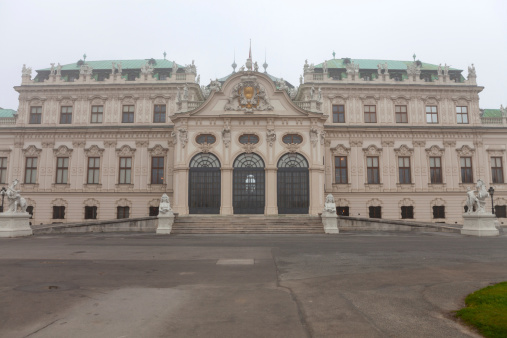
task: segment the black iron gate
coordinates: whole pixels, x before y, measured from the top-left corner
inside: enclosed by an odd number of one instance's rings
[[[240,155],[234,162],[233,181],[233,204],[234,214],[264,214],[265,202],[265,176],[264,163],[258,155],[252,153]]]
[[[278,164],[277,179],[277,196],[278,214],[308,214],[309,210],[309,172],[306,160],[301,154],[285,154],[280,160]]]
[[[190,163],[189,178],[189,198],[188,196],[189,210],[190,214],[220,214],[221,198],[221,175],[220,164],[218,160],[214,155],[201,153],[195,156]]]

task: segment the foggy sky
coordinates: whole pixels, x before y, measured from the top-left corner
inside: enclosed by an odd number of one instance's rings
[[[20,84],[23,63],[34,69],[48,68],[53,63],[69,64],[77,62],[86,53],[88,61],[109,60],[163,58],[163,52],[167,51],[167,58],[183,65],[195,61],[202,84],[208,84],[210,78],[222,77],[230,73],[235,52],[238,68],[243,65],[248,55],[249,39],[252,39],[253,59],[261,65],[266,54],[269,73],[298,85],[305,58],[316,64],[331,58],[334,50],[337,58],[347,57],[361,59],[411,60],[414,53],[420,61],[434,64],[445,63],[462,70],[466,79],[468,65],[475,63],[478,85],[486,87],[480,95],[480,108],[499,108],[500,104],[507,105],[507,1],[497,0],[471,1],[467,0],[385,1],[366,0],[344,1],[267,1],[263,0],[249,1],[140,1],[92,0],[80,1],[46,0],[42,1],[0,0],[0,51],[0,107],[18,109],[18,94],[12,87]]]

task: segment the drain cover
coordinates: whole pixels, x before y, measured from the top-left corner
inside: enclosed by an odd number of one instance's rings
[[[51,282],[49,283],[42,283],[15,287],[14,290],[28,292],[55,292],[77,289],[80,287],[77,285],[72,283],[60,282]]]

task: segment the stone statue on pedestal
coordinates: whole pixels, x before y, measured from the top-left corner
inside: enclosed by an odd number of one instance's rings
[[[479,179],[476,185],[477,196],[474,191],[467,187],[467,199],[466,203],[467,207],[467,212],[463,214],[464,222],[460,234],[476,236],[499,236],[499,231],[496,227],[495,223],[497,220],[495,215],[485,209],[486,200],[490,196],[483,181]]]
[[[167,215],[172,213],[172,211],[169,198],[167,194],[164,193],[161,198],[161,200],[159,206],[159,215]]]
[[[335,202],[334,197],[332,194],[328,194],[326,198],[323,214],[325,213],[330,214],[336,215],[336,206]]]
[[[7,189],[6,194],[8,199],[9,205],[8,210],[4,213],[26,213],[27,204],[25,198],[21,197],[20,192],[20,190],[16,190],[16,187],[19,182],[16,178],[12,183]],[[18,206],[20,210],[21,209],[19,212],[18,208]]]
[[[171,208],[169,199],[168,195],[164,193],[161,198],[159,206],[158,223],[156,231],[157,234],[170,234],[172,230],[172,226],[174,222],[174,217],[175,217]]]
[[[330,234],[335,234],[339,233],[338,224],[338,218],[336,210],[336,206],[334,198],[332,194],[328,194],[325,202],[324,209],[321,215],[321,217],[325,233]]]

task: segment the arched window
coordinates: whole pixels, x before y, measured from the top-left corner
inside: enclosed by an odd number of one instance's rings
[[[233,167],[236,168],[264,168],[264,163],[262,159],[259,155],[252,153],[246,153],[239,155],[234,162]]]
[[[308,168],[308,164],[304,156],[301,155],[296,153],[289,153],[281,157],[278,163],[278,168]]]
[[[216,142],[216,138],[213,135],[209,134],[202,134],[197,136],[196,141],[198,144],[202,144],[206,143],[208,144],[212,144]]]
[[[288,134],[282,137],[284,138],[282,139],[285,144],[299,144],[303,142],[302,136],[301,136],[297,134]]]
[[[257,135],[251,134],[244,134],[240,136],[239,141],[242,144],[256,144],[259,142],[259,138]]]
[[[193,168],[220,168],[220,163],[218,159],[215,155],[208,153],[200,153],[193,158],[190,163],[190,167]]]

